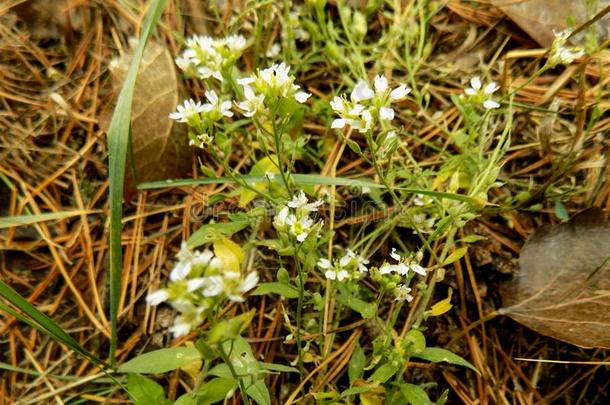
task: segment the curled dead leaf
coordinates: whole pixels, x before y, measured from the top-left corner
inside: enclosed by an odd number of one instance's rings
[[[589,348],[593,347],[610,348],[610,222],[606,221],[600,209],[589,209],[579,214],[566,223],[558,225],[546,226],[540,229],[530,238],[522,249],[519,261],[520,271],[514,279],[504,285],[501,291],[505,307],[498,312],[507,315],[535,331],[578,346]]]
[[[191,165],[192,152],[188,144],[187,129],[185,124],[176,124],[167,117],[174,110],[179,102],[179,84],[173,59],[166,47],[151,41],[147,46],[137,75],[132,106],[131,149],[127,164],[125,186],[125,197],[128,201],[135,193],[135,185],[143,182],[183,177]],[[110,71],[117,87],[121,86],[127,72],[132,56],[131,52],[110,63]]]

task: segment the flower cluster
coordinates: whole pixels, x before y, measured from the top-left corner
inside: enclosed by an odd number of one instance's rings
[[[243,86],[245,100],[237,103],[238,107],[243,110],[246,117],[251,117],[261,114],[267,114],[270,109],[277,106],[280,99],[287,98],[292,98],[300,103],[305,103],[312,94],[300,90],[300,86],[294,83],[295,77],[289,73],[290,67],[283,63],[280,64],[275,64],[266,69],[260,70],[255,74],[249,77],[238,79],[237,83]]]
[[[311,213],[316,212],[323,202],[320,200],[310,203],[304,192],[300,191],[298,195],[294,196],[293,199],[280,209],[274,219],[274,226],[280,232],[284,232],[295,238],[299,242],[304,242],[312,231],[321,229],[322,221],[317,222],[311,217]]]
[[[323,271],[326,278],[330,280],[335,280],[341,282],[345,280],[356,280],[362,277],[368,270],[367,265],[370,261],[348,249],[347,249],[346,254],[338,260],[331,262],[330,260],[323,258],[319,259],[317,266]]]
[[[411,90],[403,84],[393,89],[389,87],[387,78],[381,75],[377,75],[374,80],[374,91],[365,80],[360,80],[352,91],[348,100],[346,96],[338,96],[334,97],[330,104],[332,108],[340,117],[332,122],[331,127],[339,129],[347,125],[363,133],[367,132],[375,125],[376,121],[390,121],[394,118],[395,114],[394,110],[390,106],[392,102],[402,99],[408,95]]]
[[[465,89],[465,93],[468,97],[471,102],[482,103],[484,108],[488,110],[492,109],[496,109],[500,107],[500,104],[492,98],[492,94],[498,90],[499,88],[496,83],[492,81],[483,88],[480,76],[474,76],[470,81],[471,87]]]
[[[385,261],[374,273],[373,278],[382,283],[385,288],[393,291],[396,301],[406,301],[411,302],[413,298],[410,293],[411,289],[408,285],[414,274],[418,274],[422,276],[426,276],[426,269],[419,264],[422,258],[421,252],[407,257],[402,257],[397,253],[394,247],[389,255],[396,263],[391,264]]]
[[[566,43],[572,32],[572,31],[568,29],[563,31],[554,32],[555,38],[552,44],[547,62],[549,67],[553,67],[560,64],[568,65],[585,54],[583,50],[575,47],[570,48],[566,47]]]
[[[212,77],[220,81],[223,81],[223,71],[228,68],[241,56],[242,52],[246,47],[246,41],[244,37],[240,35],[231,35],[224,38],[215,38],[197,35],[190,38],[186,41],[186,48],[182,53],[175,61],[177,66],[186,73],[187,76],[202,79],[207,79]]]
[[[256,272],[252,272],[244,276],[236,265],[236,258],[220,253],[215,244],[215,253],[210,250],[198,251],[191,251],[184,241],[177,256],[178,260],[170,274],[170,281],[167,286],[148,295],[146,299],[147,303],[153,306],[167,301],[180,314],[175,318],[174,323],[170,330],[175,337],[186,335],[194,328],[202,324],[205,319],[206,311],[212,308],[223,299],[239,302],[243,301],[241,295],[255,287],[258,281],[258,276]],[[226,240],[225,244],[234,242]]]
[[[186,123],[190,128],[189,132],[190,144],[202,147],[210,142],[212,139],[211,133],[216,123],[224,117],[231,117],[234,115],[231,109],[232,103],[228,100],[221,100],[214,90],[207,90],[205,95],[208,102],[204,104],[198,101],[196,102],[192,99],[184,101],[183,105],[177,106],[177,111],[169,114],[169,118],[173,119],[179,122]]]

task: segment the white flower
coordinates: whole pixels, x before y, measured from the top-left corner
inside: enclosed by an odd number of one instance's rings
[[[238,302],[243,302],[244,300],[240,295],[255,287],[258,282],[259,278],[257,272],[251,272],[242,280],[239,283],[236,287],[230,290],[226,291],[227,296],[231,301]]]
[[[217,43],[224,45],[230,50],[234,52],[241,52],[246,46],[246,40],[243,36],[239,35],[230,35],[221,40]]]
[[[412,289],[403,284],[397,286],[394,290],[395,298],[396,301],[405,301],[410,302],[413,300],[413,296],[410,293]]]
[[[406,259],[397,253],[395,248],[392,248],[390,255],[390,257],[398,262],[397,264],[392,264],[384,263],[379,269],[380,274],[385,274],[396,273],[405,276],[412,272],[425,276],[426,274],[426,269],[417,263],[414,258],[410,258]]]
[[[207,266],[213,256],[212,252],[208,250],[202,252],[196,251],[192,252],[188,247],[187,242],[182,242],[180,251],[177,255],[178,260],[174,267],[170,273],[170,280],[173,281],[183,280],[190,274],[192,266]]]
[[[471,97],[473,101],[482,102],[485,109],[495,109],[500,107],[499,103],[491,98],[492,94],[500,88],[496,83],[492,81],[483,88],[482,85],[481,80],[479,76],[474,76],[476,77],[471,78],[470,83],[471,87],[465,89],[465,94]]]
[[[274,220],[274,224],[277,228],[281,228],[286,226],[287,222],[287,219],[290,213],[290,210],[288,206],[284,206],[275,217]]]
[[[189,118],[200,113],[204,111],[204,106],[199,101],[195,102],[194,100],[191,99],[183,101],[183,105],[177,105],[177,111],[169,114],[169,118],[175,120],[179,122],[187,122]]]
[[[277,43],[273,43],[271,47],[267,50],[266,55],[266,57],[271,58],[275,58],[280,54],[281,50],[281,46]]]
[[[213,275],[204,278],[204,282],[201,287],[203,287],[200,292],[202,296],[207,297],[215,297],[220,295],[225,289],[225,285],[223,277],[219,275]]]
[[[560,64],[569,65],[577,59],[582,57],[586,54],[582,49],[575,47],[569,48],[565,46],[572,32],[570,29],[558,32],[554,31],[555,38],[551,47],[547,63],[552,67]]]
[[[364,273],[368,271],[367,265],[370,261],[357,254],[350,249],[347,249],[345,255],[341,258],[339,262],[340,266],[344,268],[350,265],[354,266],[359,272]]]
[[[206,99],[210,102],[204,105],[205,112],[209,113],[214,112],[227,117],[231,117],[235,114],[230,110],[232,105],[231,101],[221,101],[214,90],[209,90],[205,92]]]
[[[302,190],[296,195],[284,206],[280,210],[276,215],[273,222],[276,229],[281,232],[286,232],[295,237],[298,242],[303,242],[315,228],[319,229],[322,225],[321,222],[316,223],[309,215],[313,212],[317,211],[322,202],[320,200],[310,203]]]
[[[411,91],[411,89],[407,87],[407,86],[403,84],[404,85],[400,85],[391,91],[390,96],[390,100],[393,101],[399,100],[407,96]]]
[[[151,306],[155,306],[165,301],[169,298],[169,294],[165,289],[161,289],[147,295],[146,300],[147,304]]]
[[[297,241],[304,242],[308,236],[315,222],[309,217],[305,215],[300,218],[293,214],[290,214],[287,219],[286,222],[289,227],[289,230],[292,235],[296,237]]]
[[[191,329],[201,325],[204,319],[203,315],[206,308],[199,306],[195,306],[192,302],[185,300],[172,301],[172,306],[181,313],[180,315],[175,318],[173,326],[169,328],[170,331],[176,338],[188,334]]]
[[[260,70],[255,74],[249,77],[238,79],[237,83],[244,86],[244,93],[245,101],[238,103],[238,106],[244,111],[244,115],[251,117],[258,113],[267,113],[269,109],[267,103],[272,102],[276,103],[278,98],[294,98],[297,102],[302,103],[307,101],[311,94],[301,90],[299,85],[294,84],[295,77],[290,74],[290,67],[283,63],[273,65],[268,68]]]
[[[322,269],[325,270],[327,270],[331,268],[332,266],[332,264],[330,260],[324,258],[320,258],[317,263],[317,266]]]
[[[298,193],[299,194],[294,196],[292,200],[287,203],[287,207],[298,209],[303,209],[304,211],[311,212],[317,211],[318,209],[323,203],[320,199],[311,203],[308,202],[308,198],[302,190]]]
[[[359,80],[350,95],[350,102],[344,97],[335,96],[330,103],[332,109],[340,116],[331,123],[331,128],[340,129],[348,125],[362,133],[369,131],[375,124],[375,119],[382,121],[389,121],[393,120],[395,116],[395,111],[389,106],[393,102],[403,98],[411,91],[405,84],[401,85],[390,91],[387,77],[378,74],[374,79],[374,91],[365,80]]]
[[[247,85],[244,85],[244,94],[245,100],[236,104],[244,112],[244,116],[248,117],[252,117],[257,113],[265,109],[264,102],[264,95],[256,95],[251,87]]]
[[[346,270],[333,268],[328,270],[325,273],[325,277],[330,280],[336,280],[340,282],[348,278],[349,274]]]
[[[380,107],[379,112],[379,116],[381,120],[392,120],[394,117],[395,113],[393,109],[389,107]]]
[[[354,88],[352,92],[350,97],[352,101],[356,102],[366,100],[373,98],[374,94],[375,94],[366,81],[360,80]]]
[[[303,91],[299,91],[294,94],[294,96],[295,100],[300,103],[305,103],[311,95],[312,94]]]

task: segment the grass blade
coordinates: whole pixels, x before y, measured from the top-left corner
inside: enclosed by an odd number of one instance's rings
[[[111,364],[114,365],[117,345],[117,333],[118,313],[120,301],[122,261],[121,230],[122,206],[125,170],[131,119],[131,107],[137,73],[144,51],[145,46],[163,10],[167,0],[153,0],[144,21],[140,39],[132,60],[114,111],[107,135],[109,154],[109,194],[110,216],[109,242],[110,264],[110,300],[111,340],[109,354]]]
[[[242,175],[235,178],[229,177],[208,178],[200,179],[188,179],[166,180],[142,183],[138,185],[138,189],[143,190],[163,188],[212,184],[237,183],[238,181],[250,184],[265,182],[281,182],[281,179],[270,179],[264,176],[252,175]],[[367,179],[355,179],[343,177],[336,177],[313,174],[291,174],[291,178],[299,185],[324,185],[364,187],[384,189],[385,186]],[[426,195],[432,197],[461,201],[473,204],[483,204],[483,202],[471,197],[459,194],[444,192],[440,192],[422,189],[399,187],[393,187],[394,190],[398,190],[410,193]]]
[[[70,211],[66,211],[47,213],[36,215],[27,215],[4,217],[0,218],[0,229],[10,228],[12,227],[35,224],[35,223],[62,219],[74,216],[79,216],[83,214],[89,214],[102,211],[98,210],[93,211],[89,210],[72,210]]]
[[[0,309],[44,333],[49,335],[57,341],[91,360],[96,364],[100,364],[102,362],[91,354],[57,324],[50,318],[39,310],[8,285],[4,281],[0,280],[0,295],[17,308],[19,308],[27,317],[0,302]]]

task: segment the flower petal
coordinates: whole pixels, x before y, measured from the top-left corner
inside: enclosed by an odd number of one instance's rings
[[[352,101],[359,101],[371,99],[374,95],[374,92],[364,80],[360,80],[357,84],[351,94]]]
[[[169,298],[169,295],[167,291],[163,289],[161,289],[147,295],[146,300],[147,304],[151,306],[155,306],[165,301]]]
[[[386,77],[382,75],[377,75],[374,79],[374,83],[375,91],[378,93],[384,93],[388,87],[388,81]]]
[[[484,101],[483,106],[487,109],[496,109],[500,107],[500,104],[494,100],[489,99]]]
[[[479,76],[474,76],[470,81],[471,87],[476,90],[480,90],[482,86],[481,81]]]
[[[295,100],[299,102],[300,103],[305,103],[311,95],[311,94],[306,92],[300,91],[301,92],[297,92],[294,96]]]
[[[392,101],[399,100],[405,97],[411,92],[410,88],[403,84],[397,87],[393,90],[391,91],[390,96],[390,100]]]
[[[394,111],[392,108],[386,107],[381,107],[379,110],[379,116],[381,120],[392,120],[394,117]]]

